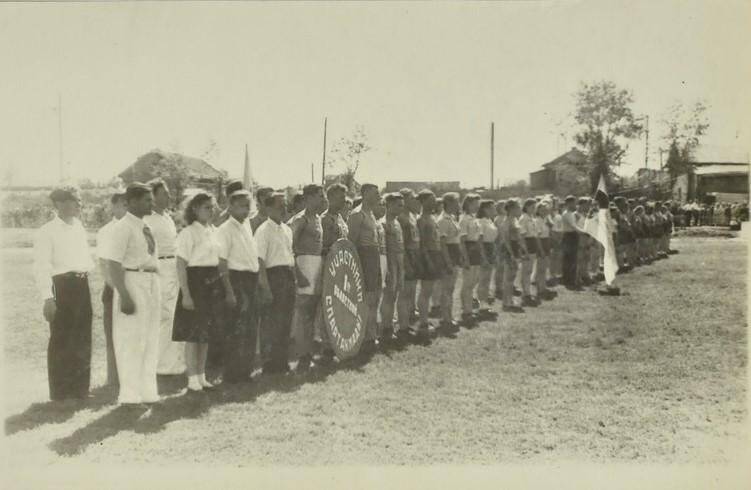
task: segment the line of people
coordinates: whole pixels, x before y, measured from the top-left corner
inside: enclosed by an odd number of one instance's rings
[[[499,299],[504,312],[519,313],[556,297],[553,287],[561,283],[574,291],[601,279],[602,246],[585,232],[585,219],[595,211],[591,199],[569,196],[560,203],[556,197],[494,202],[471,192],[463,197],[453,191],[438,197],[432,191],[407,189],[382,195],[375,184],[362,184],[359,197],[351,202],[343,185],[306,185],[290,207],[284,194],[264,186],[251,195],[237,180],[226,185],[227,207],[217,215],[216,199],[209,192],[196,192],[185,198],[180,232],[169,214],[170,192],[163,180],[133,185],[112,197],[113,220],[98,232],[96,253],[106,283],[102,294],[108,383],[119,385],[118,403],[129,405],[158,402],[157,374],[187,374],[189,392],[211,390],[217,380],[207,379],[207,363],[218,367],[222,383],[250,382],[255,365],[260,364],[264,375],[285,374],[296,360],[297,373],[336,361],[324,327],[320,301],[324,260],[334,242],[345,237],[356,247],[361,263],[366,307],[365,338],[360,352],[366,356],[392,344],[419,341],[441,332],[448,335],[498,316],[491,307]],[[48,354],[50,397],[54,400],[86,398],[89,389],[91,346],[91,304],[87,273],[93,268],[85,231],[77,217],[81,202],[75,189],[61,188],[50,195],[58,215],[39,230],[35,242],[35,273],[51,330]],[[650,203],[616,198],[610,208],[620,271],[667,256],[673,220],[667,203]],[[251,199],[256,199],[257,213],[250,217]],[[453,310],[456,296],[461,309],[458,319]]]

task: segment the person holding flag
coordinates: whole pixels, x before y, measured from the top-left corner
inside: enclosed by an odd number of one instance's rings
[[[601,172],[594,199],[597,205],[597,211],[587,218],[583,227],[585,232],[602,245],[603,249],[603,269],[606,286],[605,290],[600,290],[599,293],[605,295],[619,295],[620,291],[613,284],[618,268],[618,263],[616,258],[615,245],[613,239],[613,233],[616,231],[609,210],[609,198],[606,187],[604,175]]]

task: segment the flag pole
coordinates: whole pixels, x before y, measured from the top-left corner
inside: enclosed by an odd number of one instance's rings
[[[494,122],[491,122],[491,129],[490,148],[491,152],[490,157],[490,189],[493,190],[494,186]]]
[[[324,122],[324,128],[323,145],[322,168],[322,172],[321,177],[322,181],[322,185],[325,185],[325,177],[326,155],[326,150],[327,128],[327,117],[325,117]]]

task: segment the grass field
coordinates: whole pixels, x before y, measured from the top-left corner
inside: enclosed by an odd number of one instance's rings
[[[167,399],[147,412],[125,413],[114,405],[115,392],[94,387],[94,400],[86,407],[59,409],[46,404],[46,343],[48,335],[30,273],[31,254],[29,249],[2,249],[5,352],[4,374],[8,465],[46,464],[64,461],[114,463],[192,463],[232,465],[502,463],[568,461],[721,463],[732,459],[745,440],[747,340],[746,285],[747,244],[739,239],[682,238],[673,243],[681,253],[618,278],[623,297],[603,297],[590,290],[578,293],[561,290],[558,298],[522,315],[500,315],[498,321],[460,332],[455,338],[438,337],[430,346],[416,346],[376,355],[369,363],[316,371],[304,378],[262,379],[250,386],[223,389],[209,394],[183,395],[184,379],[160,379],[160,390]],[[93,278],[94,330],[93,385],[99,386],[104,378],[104,352],[99,295],[101,280]]]

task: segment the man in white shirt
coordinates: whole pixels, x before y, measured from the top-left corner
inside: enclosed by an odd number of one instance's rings
[[[257,307],[256,294],[259,266],[256,242],[252,232],[248,218],[252,196],[249,191],[239,190],[228,196],[228,217],[218,229],[216,236],[219,247],[219,270],[225,290],[226,315],[224,351],[224,370],[223,381],[229,383],[250,382],[257,338]]]
[[[295,260],[292,247],[292,230],[282,221],[286,207],[284,194],[275,193],[265,199],[264,204],[269,217],[259,227],[255,235],[260,269],[259,284],[261,288],[271,292],[272,302],[270,309],[269,320],[270,347],[269,358],[264,364],[263,370],[264,374],[281,374],[289,371],[288,358],[288,346],[295,302],[296,289],[295,274]]]
[[[114,225],[108,241],[107,249],[102,251],[102,257],[107,259],[110,279],[115,290],[113,314],[113,341],[120,385],[118,403],[131,406],[143,403],[154,403],[159,401],[156,376],[161,318],[161,294],[158,273],[158,254],[155,240],[150,228],[142,219],[152,211],[152,194],[149,186],[137,182],[127,187],[126,194],[128,213]]]
[[[153,197],[153,209],[151,213],[144,216],[143,220],[150,228],[159,252],[159,264],[158,271],[161,293],[161,325],[159,337],[159,350],[157,370],[157,374],[166,375],[177,375],[185,372],[186,366],[184,357],[185,351],[184,342],[172,342],[172,331],[175,311],[179,288],[175,252],[175,243],[177,236],[176,226],[170,214],[169,209],[171,201],[169,189],[163,179],[156,179],[149,182]]]
[[[86,232],[78,218],[81,206],[78,193],[75,188],[65,187],[54,190],[49,196],[56,210],[56,216],[37,231],[34,243],[34,273],[38,289],[44,301],[43,313],[50,326],[50,337],[48,347],[48,375],[50,399],[54,401],[69,399],[84,399],[88,397],[90,378],[92,310],[88,278],[88,273],[94,266],[87,240]]]
[[[127,211],[124,192],[114,193],[111,199],[111,203],[113,219],[106,224],[98,231],[96,239],[96,253],[100,269],[105,282],[101,298],[103,305],[103,321],[105,337],[106,351],[107,379],[106,382],[109,385],[118,385],[117,369],[112,339],[113,297],[114,292],[109,275],[107,264],[107,259],[102,259],[102,251],[106,249],[109,236],[114,225],[125,215]]]

